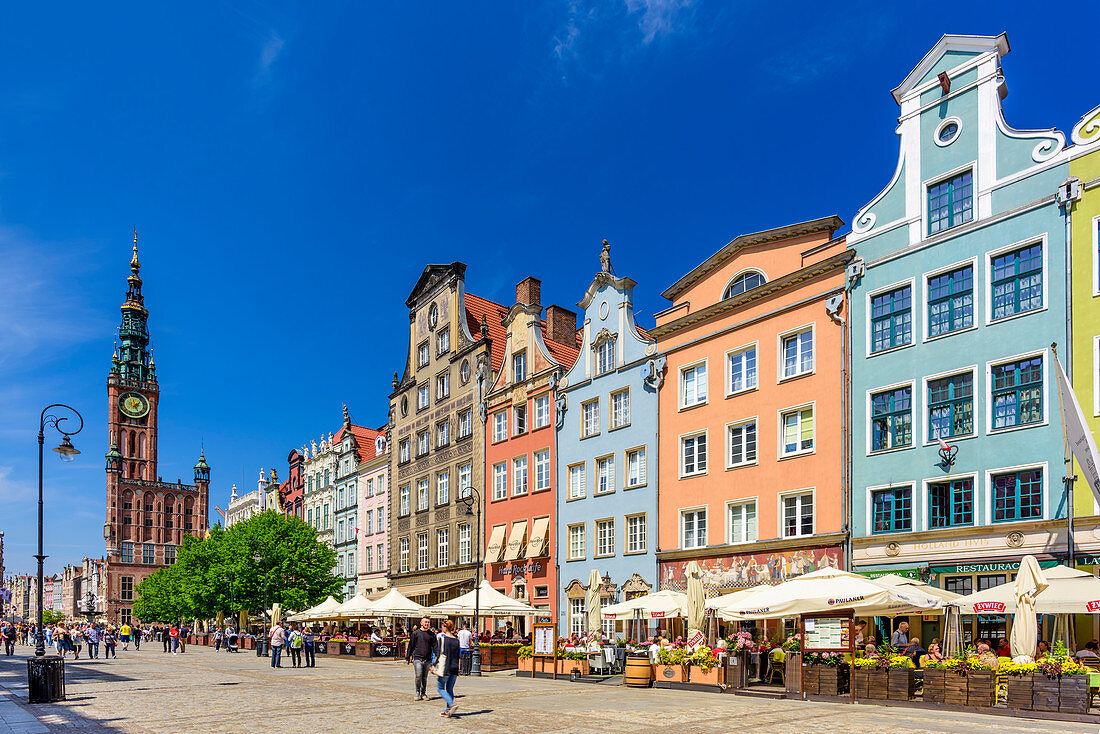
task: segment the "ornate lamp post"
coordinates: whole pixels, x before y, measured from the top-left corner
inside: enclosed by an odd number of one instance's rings
[[[468,486],[460,489],[460,498],[466,506],[465,514],[468,518],[474,516],[474,506],[476,502],[477,513],[475,556],[476,565],[475,574],[475,590],[474,643],[471,652],[471,675],[481,676],[480,653],[479,608],[479,595],[482,565],[481,560],[481,539],[482,535],[481,524],[481,496],[475,488]]]
[[[262,646],[263,656],[268,657],[270,654],[268,643],[268,622],[267,618],[268,598],[268,574],[269,570],[265,550],[263,554],[258,553],[253,555],[253,559],[258,565],[263,561],[264,576],[263,621],[263,641]]]

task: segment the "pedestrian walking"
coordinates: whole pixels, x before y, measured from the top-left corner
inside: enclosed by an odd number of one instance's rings
[[[178,654],[179,638],[180,630],[174,623],[169,630],[169,635],[171,642],[171,648],[172,654]]]
[[[163,652],[168,653],[172,651],[172,639],[170,634],[170,630],[168,626],[164,626],[160,628],[160,635],[163,645]]]
[[[315,638],[311,627],[307,626],[302,631],[303,648],[305,655],[305,667],[316,668],[315,655]]]
[[[140,625],[135,625],[132,631],[133,637],[133,641],[135,645],[135,650],[140,650],[140,644],[143,633]]]
[[[457,637],[459,645],[460,667],[460,675],[469,675],[472,661],[472,650],[471,646],[472,632],[470,631],[468,623],[464,623],[461,630],[457,631]]]
[[[186,642],[188,635],[189,637],[190,630],[185,624],[181,624],[179,628],[178,643],[178,647],[180,654],[185,653],[186,649]]]
[[[4,628],[3,634],[3,638],[5,653],[8,656],[12,656],[14,652],[16,637],[16,629],[14,625],[10,624]]]
[[[416,695],[414,700],[420,701],[426,699],[426,679],[436,644],[436,639],[430,628],[430,620],[427,616],[420,621],[420,627],[411,633],[406,650],[406,664],[413,664]]]
[[[287,646],[291,654],[292,667],[297,668],[301,667],[302,663],[302,658],[303,640],[301,632],[297,630],[297,623],[292,623],[288,635]]]
[[[271,651],[271,667],[276,668],[281,667],[281,655],[283,647],[286,642],[286,631],[278,622],[270,629],[269,640]]]
[[[55,628],[53,638],[54,646],[58,655],[63,657],[68,650],[67,632],[65,628],[62,624],[58,624]]]
[[[120,640],[123,646],[122,650],[128,650],[131,634],[131,629],[130,625],[124,622],[120,628]]]
[[[94,623],[85,630],[85,639],[87,643],[89,659],[98,659],[99,655],[99,650],[100,634],[98,629]]]
[[[214,644],[216,652],[220,650],[223,637],[223,633],[221,629],[217,629],[214,633]]]
[[[78,660],[83,647],[83,634],[79,627],[75,626],[69,630],[69,638],[70,646],[74,654],[74,660]]]
[[[107,628],[104,632],[103,636],[104,652],[104,659],[118,659],[115,651],[116,645],[116,637],[113,629]]]
[[[439,639],[435,653],[435,664],[433,669],[437,679],[437,689],[446,704],[441,716],[451,717],[458,705],[454,701],[453,690],[459,668],[459,643],[454,631],[454,622],[448,619],[443,621],[441,635]]]

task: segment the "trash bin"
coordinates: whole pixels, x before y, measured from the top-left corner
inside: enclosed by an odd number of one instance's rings
[[[266,651],[267,641],[257,638],[255,642],[256,656],[258,657],[262,657],[267,655],[267,649]]]
[[[65,700],[64,657],[52,655],[41,657],[32,658],[28,660],[28,699],[30,703],[46,703]]]

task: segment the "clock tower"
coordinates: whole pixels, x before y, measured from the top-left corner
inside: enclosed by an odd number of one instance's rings
[[[116,623],[131,623],[137,585],[152,573],[174,561],[176,548],[182,544],[184,534],[203,534],[207,527],[209,468],[202,453],[195,467],[194,485],[160,482],[157,457],[159,404],[159,392],[147,325],[148,313],[143,300],[136,230],[126,296],[121,308],[122,317],[107,382],[108,400],[108,430],[106,519],[104,529],[108,567],[107,618]]]

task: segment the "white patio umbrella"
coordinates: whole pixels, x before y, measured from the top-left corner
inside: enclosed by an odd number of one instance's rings
[[[1034,612],[1038,614],[1092,614],[1100,611],[1100,580],[1086,572],[1058,565],[1042,570],[1042,575],[1048,586],[1033,596]],[[1004,584],[964,596],[953,602],[963,614],[1014,614],[1017,607],[1015,588],[1013,584]]]
[[[290,621],[310,621],[316,619],[323,619],[323,615],[337,608],[341,604],[330,595],[324,601],[319,604],[290,616]]]
[[[882,585],[898,587],[913,587],[919,589],[922,593],[940,598],[945,603],[958,599],[962,595],[946,590],[931,586],[924,582],[917,579],[911,579],[895,574],[888,574],[871,579],[873,581]]]
[[[754,596],[773,587],[769,585],[758,585],[737,590],[715,598],[709,599],[704,602],[704,609],[713,609],[716,616],[725,620],[739,620],[746,618],[730,611],[733,605],[751,604],[750,599]]]
[[[638,617],[652,619],[656,619],[686,616],[687,598],[685,594],[671,590],[664,590],[639,597],[602,608],[602,619],[608,620],[612,619],[619,620],[633,619]]]
[[[878,584],[861,575],[832,568],[824,568],[793,579],[759,592],[741,602],[731,602],[726,611],[748,619],[765,619],[828,611],[852,609],[863,614],[886,615],[916,613],[932,609],[941,609],[943,601],[914,587],[891,587]]]
[[[331,616],[335,619],[344,620],[352,620],[361,619],[374,616],[373,606],[369,599],[363,594],[358,594],[342,604],[330,612]]]
[[[596,569],[592,569],[590,573],[589,583],[586,592],[587,625],[589,633],[601,631],[601,618],[600,609],[601,601],[600,588],[602,583],[599,573]]]
[[[697,631],[702,632],[704,617],[705,594],[703,586],[702,571],[696,561],[689,561],[685,571],[687,582],[686,607],[685,612],[688,639],[694,636]]]
[[[412,617],[424,615],[424,607],[411,601],[396,588],[391,588],[383,597],[371,603],[371,612],[377,616],[400,617]]]
[[[509,597],[492,587],[488,580],[483,580],[480,585],[478,597],[475,601],[475,592],[471,591],[423,610],[425,615],[435,617],[462,616],[473,616],[476,602],[478,613],[482,616],[535,616],[548,614],[545,610],[540,610],[519,600]],[[378,611],[381,600],[375,603],[375,611]]]
[[[1010,636],[1011,657],[1020,662],[1031,662],[1037,643],[1036,615],[1034,597],[1048,588],[1048,584],[1038,563],[1032,554],[1023,557],[1013,586],[1016,604],[1016,611]]]

